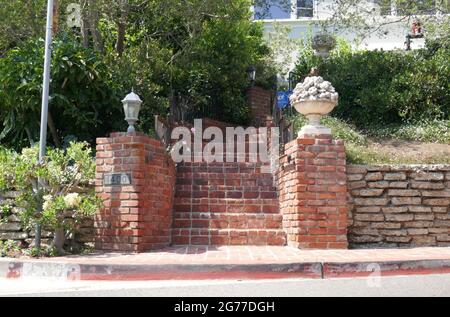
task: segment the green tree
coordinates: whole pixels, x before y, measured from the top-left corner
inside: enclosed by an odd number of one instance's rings
[[[327,10],[332,13],[322,24],[323,27],[329,30],[337,31],[345,29],[350,29],[360,37],[358,38],[364,38],[373,34],[383,37],[389,33],[392,25],[403,25],[409,29],[414,21],[420,21],[426,38],[431,39],[438,39],[448,42],[450,41],[449,33],[450,27],[450,1],[446,0],[377,0],[370,2],[366,0],[327,0],[329,3]]]
[[[306,75],[312,67],[317,67],[320,75],[333,83],[340,96],[339,104],[332,114],[344,120],[348,120],[365,130],[368,124],[375,124],[381,122],[385,124],[393,123],[398,124],[406,122],[423,122],[429,120],[448,120],[450,115],[450,48],[435,44],[426,49],[408,52],[400,51],[353,51],[343,41],[338,41],[338,46],[331,54],[330,58],[325,60],[315,56],[309,41],[303,46],[296,68],[299,74]]]
[[[55,39],[52,63],[52,76],[49,112],[49,127],[51,139],[56,146],[61,146],[65,138],[72,136],[92,143],[95,137],[103,134],[108,131],[122,127],[121,122],[122,118],[117,86],[113,80],[107,66],[102,60],[99,55],[90,49],[84,49],[74,36],[68,35]],[[17,48],[10,50],[5,58],[0,59],[0,119],[3,124],[0,139],[4,143],[14,145],[19,148],[26,145],[26,140],[32,144],[38,139],[40,116],[42,78],[43,68],[43,39],[29,41]]]
[[[91,142],[95,136],[102,135],[121,127],[120,98],[133,87],[144,99],[141,119],[141,129],[147,131],[153,127],[153,114],[167,114],[171,106],[185,107],[191,115],[206,115],[237,123],[245,123],[247,116],[247,107],[245,101],[245,91],[248,85],[246,78],[246,68],[252,64],[258,67],[258,79],[261,84],[269,86],[273,73],[267,57],[271,51],[264,43],[261,24],[251,22],[250,0],[191,0],[187,1],[169,0],[165,1],[153,0],[146,1],[130,0],[80,0],[82,26],[71,30],[66,24],[68,0],[59,0],[56,8],[55,35],[50,108],[51,116],[49,123],[52,143],[58,146],[69,135]],[[36,40],[44,36],[45,0],[34,1],[32,8],[26,8],[27,1],[14,1],[13,10],[0,10],[0,23],[7,23],[21,12],[29,10],[38,17],[39,25],[35,29],[27,19],[21,19],[22,26],[8,35],[0,33],[0,49],[6,57],[0,63],[0,119],[3,124],[3,140],[21,147],[29,140],[32,144],[38,133],[43,46],[43,41]]]
[[[45,0],[13,0],[0,0],[0,56],[4,55],[8,49],[10,49],[18,45],[23,41],[35,36],[41,35],[43,31],[45,23]]]
[[[143,67],[150,62],[158,75],[154,82],[161,84],[156,95],[166,97],[169,105],[187,109],[191,115],[206,115],[233,122],[242,123],[246,120],[245,90],[247,86],[246,71],[249,65],[254,64],[265,70],[269,68],[264,58],[270,52],[264,44],[261,24],[251,22],[250,6],[252,1],[240,0],[203,1],[199,0],[183,1],[170,0],[163,2],[154,0],[145,2],[138,7],[132,1],[128,2],[128,8],[120,12],[126,11],[126,22],[122,23],[125,28],[124,37],[118,38],[119,33],[103,32],[106,49],[116,61],[127,55],[127,51],[134,50],[143,55],[151,56],[150,50],[155,47],[159,50],[162,63],[157,64],[163,68],[155,67],[154,62],[151,58],[139,60]],[[141,91],[140,83],[146,81],[136,75],[136,87]],[[262,82],[273,75],[261,71]],[[107,30],[114,30],[117,23],[108,23]],[[118,52],[117,47],[125,48]],[[118,45],[119,40],[126,42]]]

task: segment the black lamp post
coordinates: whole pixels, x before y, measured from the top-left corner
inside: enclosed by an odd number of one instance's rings
[[[252,88],[255,84],[256,78],[256,68],[253,66],[249,66],[247,69],[247,73],[249,81],[251,82],[251,83]]]

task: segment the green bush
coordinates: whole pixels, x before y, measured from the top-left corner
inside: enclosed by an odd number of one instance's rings
[[[311,46],[307,44],[303,48],[295,70],[300,74],[307,74],[312,67],[318,67],[320,75],[332,83],[340,94],[340,101],[332,115],[351,122],[360,128],[364,128],[369,124],[377,123],[388,124],[398,124],[404,122],[417,122],[427,119],[435,120],[448,119],[450,115],[450,48],[434,46],[428,50],[408,52],[398,51],[360,51],[352,52],[346,45],[339,45],[330,58],[325,60],[314,56]]]
[[[11,240],[3,241],[0,240],[0,257],[15,257],[21,253],[21,249],[19,243],[15,241]]]
[[[45,246],[39,249],[32,247],[26,249],[20,242],[12,240],[8,240],[4,241],[0,240],[0,257],[19,258],[22,256],[33,257],[33,258],[44,257],[56,257],[58,254],[55,248],[51,246]],[[88,252],[84,253],[88,255]]]
[[[92,37],[82,39],[78,31],[67,28],[63,14],[60,20],[59,29],[54,38],[49,108],[51,116],[48,142],[60,148],[74,139],[93,144],[97,136],[104,136],[113,131],[123,131],[126,127],[120,100],[134,87],[143,100],[138,129],[147,132],[154,127],[154,114],[165,115],[177,105],[185,111],[185,120],[194,117],[212,117],[226,122],[244,124],[248,122],[249,116],[246,93],[249,83],[246,71],[251,64],[258,69],[258,85],[272,87],[274,71],[269,62],[270,50],[263,39],[263,24],[250,21],[250,0],[235,0],[231,6],[219,1],[161,1],[153,0],[138,3],[134,1],[98,1],[96,6],[90,5],[82,10],[87,19],[94,12],[101,17],[98,26],[91,24],[90,35],[96,30],[101,34],[99,43]],[[40,15],[45,14],[46,1],[40,0],[30,5],[27,0],[22,0],[0,8],[0,27],[3,21],[15,21],[16,26],[0,34],[0,142],[19,150],[38,141],[40,116],[44,48],[43,29],[35,26],[42,23]],[[121,11],[128,13],[120,25],[124,26],[123,50],[118,49],[118,15]],[[66,6],[61,2],[61,11]]]
[[[54,39],[49,110],[53,127],[49,131],[49,139],[55,145],[60,146],[66,137],[71,136],[81,140],[93,143],[96,136],[104,136],[108,132],[124,126],[123,118],[120,101],[120,90],[114,82],[107,66],[100,56],[92,50],[84,48],[73,35],[63,35]],[[17,149],[27,146],[38,140],[41,105],[44,45],[43,39],[32,39],[9,51],[6,57],[0,60],[0,125],[0,139],[4,144],[9,145]]]
[[[0,224],[5,223],[8,221],[8,217],[11,216],[12,212],[12,207],[8,204],[3,203],[3,204],[0,205]]]
[[[78,143],[72,142],[67,149],[48,149],[42,164],[38,162],[38,147],[24,148],[20,154],[10,150],[0,157],[0,189],[13,189],[21,192],[16,200],[16,204],[23,209],[20,216],[27,228],[38,222],[50,230],[64,229],[70,231],[76,231],[80,222],[87,217],[92,217],[101,206],[101,200],[97,197],[93,188],[87,189],[90,181],[95,177],[95,165],[91,149],[87,143]]]
[[[408,63],[403,70],[394,77],[389,92],[389,100],[391,104],[396,106],[398,110],[398,114],[403,120],[410,121],[450,118],[450,49],[440,48],[434,54],[429,55],[427,51],[418,51],[408,55]]]

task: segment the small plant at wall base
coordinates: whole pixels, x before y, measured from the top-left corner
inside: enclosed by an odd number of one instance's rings
[[[21,253],[21,249],[19,243],[16,242],[11,240],[3,241],[0,240],[0,257],[15,257]]]
[[[101,203],[97,197],[88,193],[87,194],[71,193],[66,194],[60,193],[55,196],[51,195],[44,196],[43,208],[41,223],[55,231],[54,246],[58,254],[64,253],[64,244],[66,239],[66,235],[72,232],[76,229],[83,219],[92,216],[99,207]]]
[[[43,163],[39,164],[37,147],[23,149],[20,154],[11,151],[0,160],[0,184],[7,188],[21,192],[16,203],[24,209],[21,216],[25,226],[30,227],[39,222],[43,226],[55,232],[54,245],[59,254],[64,253],[63,247],[66,235],[75,232],[82,220],[88,217],[92,217],[95,212],[101,205],[101,201],[95,194],[93,189],[85,190],[89,185],[89,181],[95,177],[95,163],[92,157],[92,151],[87,143],[78,143],[72,142],[67,149],[49,149]]]
[[[7,204],[2,204],[4,205],[0,205],[0,224],[5,223],[8,221],[8,218],[11,214],[11,206]]]

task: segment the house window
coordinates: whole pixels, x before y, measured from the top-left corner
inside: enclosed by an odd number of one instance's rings
[[[315,0],[255,0],[254,5],[254,17],[256,20],[267,19],[281,19],[310,18],[314,17],[314,12]]]
[[[297,0],[297,16],[298,18],[302,18],[306,17],[310,18],[314,17],[314,0]]]
[[[254,12],[254,16],[256,20],[269,19],[289,19],[291,16],[291,8],[290,3],[284,0],[266,0],[264,1],[255,1]]]

